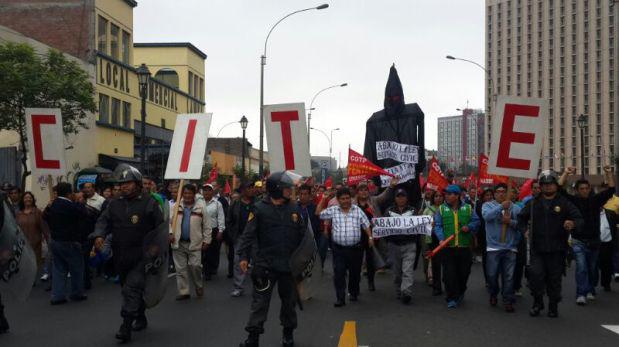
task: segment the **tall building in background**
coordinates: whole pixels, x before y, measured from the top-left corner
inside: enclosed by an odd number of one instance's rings
[[[457,169],[463,168],[466,162],[470,166],[476,166],[479,154],[483,152],[484,126],[484,114],[482,110],[467,109],[462,110],[462,115],[443,117],[438,117],[438,160],[446,164],[448,168]]]
[[[567,166],[576,166],[580,169],[580,157],[585,155],[584,172],[588,174],[600,174],[603,166],[612,162],[612,157],[615,150],[613,128],[616,114],[615,65],[616,54],[613,0],[486,0],[486,67],[489,72],[486,81],[486,104],[489,111],[486,126],[485,146],[490,147],[492,119],[495,109],[496,95],[504,95],[543,98],[549,100],[549,118],[547,124],[539,124],[546,129],[546,139],[544,143],[542,167],[559,170]],[[587,117],[588,123],[585,128],[584,153],[580,151],[580,137],[577,117],[582,114]]]

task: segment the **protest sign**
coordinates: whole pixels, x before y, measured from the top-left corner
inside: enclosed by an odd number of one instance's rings
[[[304,103],[294,103],[290,104],[286,104],[264,105],[264,123],[267,139],[269,160],[269,164],[271,172],[291,170],[303,176],[311,176],[311,171],[309,147],[307,139],[307,132]]]
[[[492,142],[488,165],[488,173],[492,174],[528,178],[535,178],[538,173],[543,140],[548,117],[548,103],[546,99],[527,98],[500,96],[497,103],[497,112],[492,122]]]
[[[399,179],[399,183],[403,183],[415,179],[415,164],[407,163],[402,163],[402,164],[389,168],[385,169],[390,175],[380,175],[381,181],[381,187],[389,187],[392,177],[396,177]]]
[[[387,175],[391,175],[388,172],[378,166],[379,165],[374,164],[366,158],[357,152],[349,148],[348,165],[348,177],[347,184],[350,186],[355,185],[362,181],[382,174]]]
[[[209,130],[212,118],[212,113],[196,113],[194,114],[184,114],[178,115],[176,122],[165,173],[165,179],[200,179],[202,174]]]
[[[403,163],[409,163],[414,164],[418,163],[418,153],[419,147],[414,145],[407,144],[403,144],[391,141],[376,141],[376,154],[377,160],[391,159]]]
[[[396,235],[430,235],[432,230],[432,224],[433,218],[430,216],[409,216],[387,217],[373,218],[372,221],[373,226],[372,231],[373,237],[378,238]]]
[[[61,110],[56,108],[26,108],[26,134],[28,142],[28,156],[30,160],[31,170],[38,175],[63,176],[66,171],[64,155],[65,151],[63,130],[62,123]]]

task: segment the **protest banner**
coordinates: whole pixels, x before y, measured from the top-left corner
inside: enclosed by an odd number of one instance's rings
[[[364,180],[366,180],[376,176],[383,175],[391,175],[391,174],[370,161],[362,155],[355,151],[349,148],[348,165],[348,177],[347,184],[350,186],[355,185]]]
[[[428,177],[427,182],[428,188],[441,191],[448,187],[448,181],[443,174],[437,159],[435,157],[431,157]]]
[[[494,185],[499,183],[503,183],[507,184],[509,178],[507,176],[490,174],[488,172],[488,158],[485,154],[481,153],[479,157],[479,172],[477,182],[478,180],[478,185]]]
[[[402,163],[402,164],[392,167],[385,169],[390,175],[380,175],[381,181],[381,187],[388,187],[393,177],[398,178],[400,184],[415,179],[415,164],[407,163]]]
[[[488,173],[492,174],[526,178],[535,178],[538,173],[543,140],[548,117],[548,101],[543,99],[500,96],[497,103],[496,114],[492,122],[492,141],[490,155],[488,163]]]
[[[195,114],[182,114],[177,116],[176,122],[165,173],[165,179],[180,179],[180,182],[175,205],[171,212],[172,220],[172,230],[175,230],[177,221],[178,213],[177,213],[182,194],[182,189],[185,179],[201,179],[209,131],[212,119],[212,113],[197,113]]]
[[[415,145],[403,144],[391,141],[376,141],[376,156],[377,160],[391,159],[403,163],[409,163],[414,164],[418,163],[419,156],[418,153],[419,147]]]
[[[433,217],[424,215],[422,216],[406,216],[373,218],[372,221],[373,226],[372,231],[373,237],[379,238],[396,235],[431,235]]]
[[[287,104],[264,105],[264,123],[267,139],[269,160],[269,164],[271,172],[290,170],[306,177],[312,175],[311,171],[309,147],[307,139],[307,132],[304,103],[293,103]]]

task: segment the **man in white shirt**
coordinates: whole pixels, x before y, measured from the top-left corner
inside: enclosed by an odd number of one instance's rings
[[[91,182],[87,182],[82,184],[81,190],[86,200],[86,204],[100,212],[101,212],[102,206],[105,201],[105,199],[96,192],[95,188],[95,184]]]
[[[374,244],[371,232],[370,223],[365,213],[356,205],[352,204],[351,191],[347,188],[340,188],[336,194],[339,204],[324,209],[325,204],[333,197],[333,192],[324,196],[317,208],[316,213],[323,220],[330,220],[332,226],[331,231],[334,271],[334,283],[336,291],[336,298],[335,307],[345,306],[346,280],[346,274],[348,271],[348,291],[350,295],[350,301],[357,301],[361,272],[362,259],[364,250],[361,240],[362,229],[368,236],[369,246],[373,248]]]
[[[211,279],[212,275],[216,275],[219,262],[221,243],[223,239],[223,233],[225,229],[225,213],[222,205],[215,196],[213,187],[210,183],[203,186],[203,194],[206,207],[206,213],[210,219],[210,224],[212,227],[212,240],[210,246],[203,254],[204,279],[208,281]]]

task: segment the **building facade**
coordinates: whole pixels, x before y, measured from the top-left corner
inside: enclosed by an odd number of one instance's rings
[[[462,115],[443,117],[438,117],[438,158],[440,162],[445,164],[448,168],[457,170],[466,166],[477,166],[477,161],[480,153],[484,153],[483,146],[484,114],[482,110],[467,109],[462,110]]]
[[[37,43],[37,49],[46,52],[45,47],[51,47],[79,60],[91,77],[95,87],[98,112],[92,116],[90,128],[79,133],[78,137],[87,136],[88,154],[74,166],[84,167],[98,165],[112,169],[119,163],[126,162],[139,166],[141,137],[146,136],[146,162],[145,173],[162,179],[177,114],[205,112],[205,54],[190,43],[133,43],[133,11],[138,3],[133,0],[64,0],[60,1],[14,0],[3,0],[0,9],[0,24]],[[146,95],[145,134],[141,134],[141,97],[136,68],[145,63],[151,72]]]
[[[549,105],[549,118],[547,124],[540,124],[546,131],[543,152],[542,167],[559,170],[567,166],[576,166],[581,171],[580,159],[584,156],[584,174],[600,174],[603,166],[611,163],[615,152],[614,143],[617,101],[616,88],[616,17],[617,9],[612,7],[613,0],[486,0],[486,24],[485,33],[487,78],[485,91],[487,107],[490,111],[487,118],[485,143],[489,149],[492,139],[490,132],[497,94],[548,99]],[[577,119],[581,114],[587,117],[587,125],[584,129],[584,152],[581,153],[580,134]]]

